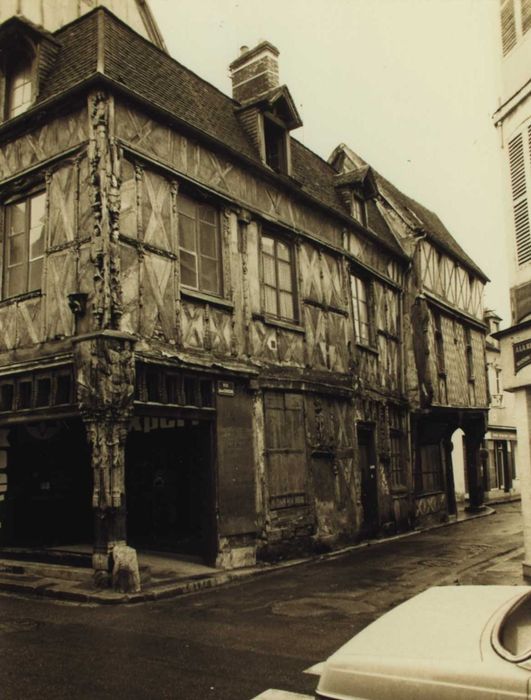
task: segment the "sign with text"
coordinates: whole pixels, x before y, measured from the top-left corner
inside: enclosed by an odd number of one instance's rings
[[[515,374],[526,366],[531,364],[531,339],[512,344],[513,346],[514,362]]]
[[[219,395],[230,396],[234,396],[235,391],[234,382],[230,381],[218,381],[217,388],[217,392]]]

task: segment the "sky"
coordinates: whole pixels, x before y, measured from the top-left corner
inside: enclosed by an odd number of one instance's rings
[[[458,242],[491,279],[485,298],[486,308],[494,308],[509,326],[508,262],[506,257],[501,148],[491,117],[499,102],[501,54],[498,35],[498,0],[149,0],[171,56],[226,93],[232,94],[228,67],[243,44],[252,47],[265,38],[279,49],[280,82],[289,88],[305,125],[291,133],[325,160],[339,143],[345,143],[400,189],[437,213]]]

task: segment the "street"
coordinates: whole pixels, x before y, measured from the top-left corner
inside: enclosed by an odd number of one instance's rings
[[[270,687],[310,694],[316,686],[316,678],[302,671],[322,660],[359,630],[393,606],[432,585],[456,583],[517,583],[503,577],[503,567],[498,581],[488,566],[521,545],[521,519],[518,502],[497,506],[496,514],[358,549],[342,555],[279,570],[222,587],[163,602],[125,606],[83,606],[7,596],[1,597],[0,640],[0,687],[3,700],[73,698],[81,700],[171,698],[182,700],[250,700]]]

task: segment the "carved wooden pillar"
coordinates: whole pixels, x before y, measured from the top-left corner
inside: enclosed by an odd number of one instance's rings
[[[94,545],[93,562],[96,584],[107,585],[109,581],[110,555],[114,546],[126,543],[125,477],[125,445],[129,424],[133,411],[134,381],[134,369],[133,340],[130,336],[113,331],[101,332],[77,337],[74,341],[74,357],[77,379],[77,397],[91,450],[93,482],[92,502],[94,510]]]
[[[442,444],[444,453],[444,459],[446,479],[447,497],[448,511],[449,515],[457,515],[457,506],[455,490],[455,483],[453,469],[453,458],[452,460],[453,445],[451,437],[455,427],[452,427],[443,438]]]
[[[466,467],[468,479],[469,505],[466,509],[471,512],[476,512],[484,509],[484,495],[481,453],[482,442],[486,431],[486,419],[484,418],[469,421],[464,423],[463,428],[465,435],[465,445]]]

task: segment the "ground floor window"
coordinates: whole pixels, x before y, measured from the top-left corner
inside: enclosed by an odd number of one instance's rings
[[[307,478],[303,398],[300,394],[273,392],[265,392],[264,400],[265,410],[265,440],[269,495],[269,504],[271,509],[281,509],[306,504],[306,488]]]
[[[417,464],[416,479],[416,491],[419,493],[425,493],[444,490],[443,466],[442,455],[442,448],[440,443],[419,446],[419,452]]]

